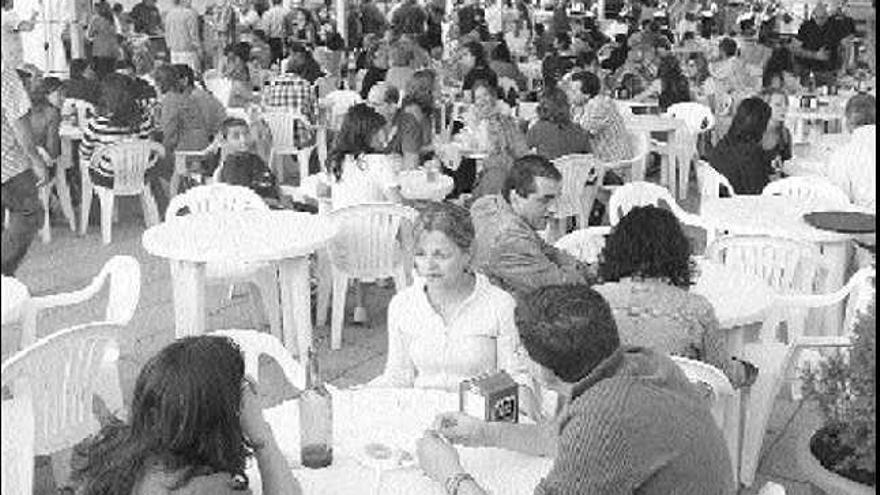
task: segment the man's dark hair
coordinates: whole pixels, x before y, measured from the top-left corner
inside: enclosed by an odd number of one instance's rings
[[[598,76],[588,71],[581,71],[573,74],[571,78],[572,82],[577,81],[581,81],[581,93],[592,98],[600,92],[601,88],[601,83]]]
[[[541,177],[561,181],[562,177],[558,169],[545,157],[538,155],[526,155],[516,160],[513,166],[505,179],[502,191],[502,197],[509,202],[511,191],[515,191],[519,196],[524,198],[535,192],[536,187],[535,182],[535,177]]]
[[[249,125],[247,121],[241,118],[237,117],[228,117],[222,122],[221,127],[221,131],[224,138],[228,136],[229,129],[236,127],[242,127],[249,128]]]
[[[193,87],[195,82],[195,75],[192,69],[189,65],[185,64],[173,64],[173,68],[175,76],[180,80],[181,79],[186,81],[186,85],[183,87]]]
[[[553,285],[539,288],[522,298],[517,305],[515,312],[516,323],[522,343],[532,360],[551,371],[565,383],[575,383],[586,377],[600,364],[620,348],[620,340],[612,311],[607,301],[596,291],[585,285]]]
[[[728,37],[724,37],[719,43],[719,51],[727,57],[731,57],[735,55],[737,51],[738,47],[735,41]]]

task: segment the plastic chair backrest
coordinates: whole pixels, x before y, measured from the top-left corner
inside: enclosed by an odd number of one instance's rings
[[[245,374],[255,379],[259,379],[259,359],[261,355],[269,356],[277,362],[289,383],[301,391],[306,389],[306,374],[304,366],[299,362],[295,360],[280,340],[271,334],[252,330],[218,330],[210,334],[227,337],[236,343],[241,350],[245,364]]]
[[[607,162],[605,165],[606,169],[620,170],[621,169],[629,169],[628,175],[631,181],[643,181],[646,169],[645,164],[650,148],[650,138],[648,133],[629,131],[628,135],[633,148],[634,156],[629,159],[612,162]]]
[[[717,425],[724,435],[734,469],[736,469],[735,463],[738,456],[736,439],[737,431],[735,420],[730,414],[736,414],[729,407],[735,395],[732,384],[724,373],[710,364],[678,356],[671,356],[672,360],[676,363],[690,381],[695,384],[705,384],[711,389],[712,393],[711,413]]]
[[[635,181],[621,186],[615,189],[609,200],[609,221],[612,226],[616,225],[629,211],[636,207],[652,205],[669,208],[681,221],[689,216],[680,207],[667,189],[655,184],[642,181]]]
[[[790,177],[769,183],[762,191],[763,196],[783,196],[806,202],[817,208],[845,208],[851,205],[845,192],[829,181],[819,176],[800,176],[798,177]]]
[[[554,246],[559,249],[570,254],[579,260],[586,263],[593,264],[599,262],[599,256],[605,245],[607,235],[611,232],[609,227],[590,227],[576,230],[564,236],[557,240]]]
[[[822,265],[818,255],[818,248],[811,244],[794,240],[765,236],[726,236],[715,241],[707,248],[707,258],[744,274],[755,277],[765,282],[779,294],[814,294]]]
[[[309,121],[303,116],[297,113],[273,111],[262,113],[262,116],[270,130],[272,138],[272,147],[275,149],[297,149],[294,137],[294,131],[296,123],[299,122],[301,126],[310,127]]]
[[[123,141],[99,148],[91,158],[92,165],[97,168],[103,161],[108,161],[112,166],[114,177],[113,192],[118,195],[133,195],[142,193],[145,186],[144,174],[147,170],[155,165],[165,154],[164,148],[161,144],[148,140],[134,139]]]
[[[116,367],[119,355],[118,339],[121,326],[103,323],[93,323],[62,330],[38,341],[33,345],[17,353],[2,364],[2,387],[10,387],[13,397],[29,397],[33,407],[35,430],[34,453],[39,456],[71,447],[99,430],[99,423],[93,415],[93,396],[108,384],[102,381],[116,375],[116,383],[110,384],[120,394]],[[113,366],[112,374],[99,373],[109,365]]]
[[[177,195],[170,200],[165,216],[166,220],[182,213],[183,208],[187,209],[189,214],[225,211],[264,210],[268,210],[268,207],[259,195],[247,187],[220,183],[214,184],[197,186],[181,194]]]
[[[671,105],[667,110],[667,114],[673,117],[684,121],[689,131],[695,135],[708,131],[714,128],[715,124],[715,118],[711,110],[708,106],[694,102],[684,102]]]
[[[573,154],[560,157],[554,160],[554,164],[559,170],[562,175],[562,182],[561,193],[557,200],[556,209],[554,216],[558,218],[565,218],[584,213],[588,216],[604,175],[601,163],[592,154]]]
[[[56,307],[73,305],[82,303],[96,296],[109,278],[109,286],[107,304],[103,323],[108,323],[126,326],[133,317],[138,305],[141,287],[141,270],[139,262],[133,256],[117,255],[109,259],[101,270],[85,288],[73,292],[34,297],[25,311],[22,335],[22,348],[29,346],[36,340],[36,328],[37,316],[40,311]]]
[[[337,224],[338,232],[328,247],[331,262],[335,268],[354,278],[366,279],[393,275],[395,270],[403,261],[403,256],[412,249],[412,240],[404,238],[406,223],[413,223],[418,215],[417,211],[409,207],[388,203],[375,203],[350,206],[333,211],[329,216]]]
[[[727,178],[716,170],[707,161],[699,160],[696,164],[696,172],[701,196],[701,201],[710,201],[720,198],[720,189],[722,186],[727,190],[730,197],[736,196],[734,189]]]
[[[29,396],[24,396],[2,401],[2,414],[0,418],[2,422],[2,434],[0,438],[0,464],[2,464],[2,477],[0,477],[0,493],[7,494],[33,494],[35,424],[32,404]]]

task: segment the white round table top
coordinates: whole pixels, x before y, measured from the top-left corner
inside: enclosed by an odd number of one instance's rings
[[[13,277],[2,276],[2,281],[0,281],[0,292],[2,292],[2,320],[0,323],[5,324],[11,323],[15,321],[19,318],[22,305],[30,298],[29,292],[25,285]]]
[[[689,290],[706,298],[712,305],[716,316],[722,328],[727,328],[762,321],[764,315],[774,303],[777,295],[771,287],[755,277],[744,274],[702,257],[697,257],[695,261],[697,269],[695,283]]]
[[[250,211],[193,214],[174,218],[147,230],[142,239],[145,250],[154,255],[175,260],[206,263],[231,262],[271,261],[307,255],[330,240],[336,233],[335,225],[326,217],[299,212],[250,210]]]
[[[448,176],[438,172],[435,182],[428,182],[427,175],[423,170],[402,171],[398,176],[398,181],[401,187],[401,193],[405,198],[415,200],[425,200],[442,201],[452,190],[454,186],[453,179]]]
[[[281,450],[306,494],[345,495],[356,493],[375,493],[376,467],[362,453],[366,444],[377,443],[415,455],[415,443],[432,425],[437,413],[458,410],[458,393],[425,389],[367,388],[341,390],[330,387],[333,404],[333,464],[324,469],[304,469],[299,464],[299,413],[297,400],[287,401],[264,412]],[[532,494],[540,479],[548,473],[552,465],[552,459],[535,457],[502,449],[457,447],[463,466],[484,487],[495,493],[509,495]],[[381,479],[382,495],[407,494],[443,495],[443,486],[426,477],[418,466],[411,466],[383,472]],[[259,493],[260,485],[258,472],[252,462],[247,471],[251,489]]]
[[[851,239],[853,235],[818,229],[808,224],[803,218],[805,214],[817,211],[826,211],[831,209],[818,208],[789,197],[753,195],[743,195],[729,198],[721,198],[705,203],[701,206],[700,216],[720,229],[727,230],[736,235],[767,235],[814,243],[832,243],[843,242]]]

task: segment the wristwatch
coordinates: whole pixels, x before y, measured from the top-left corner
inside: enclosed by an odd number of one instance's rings
[[[461,484],[466,480],[475,481],[472,475],[466,472],[460,472],[452,475],[447,478],[444,484],[445,490],[448,495],[457,495]]]

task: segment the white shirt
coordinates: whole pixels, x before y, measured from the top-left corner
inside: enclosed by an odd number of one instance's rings
[[[876,125],[865,125],[854,129],[850,141],[833,153],[823,173],[830,181],[840,187],[847,195],[853,204],[872,209],[876,209],[876,173],[875,169],[876,159]]]
[[[375,154],[361,156],[358,160],[348,155],[344,160],[341,180],[334,184],[332,190],[332,198],[333,210],[359,204],[375,202],[389,202],[388,191],[398,186],[394,165],[394,161],[389,155]]]
[[[282,5],[273,5],[270,9],[263,14],[260,24],[263,30],[269,38],[285,38],[286,32],[286,21],[289,11]]]
[[[477,273],[474,292],[460,306],[448,326],[430,304],[422,281],[417,282],[396,294],[389,305],[388,314],[389,346],[385,372],[369,384],[372,386],[435,388],[457,392],[462,381],[481,374],[505,369],[518,383],[529,384],[526,371],[527,359],[522,351],[514,321],[515,300],[510,294],[492,285],[484,275]]]

